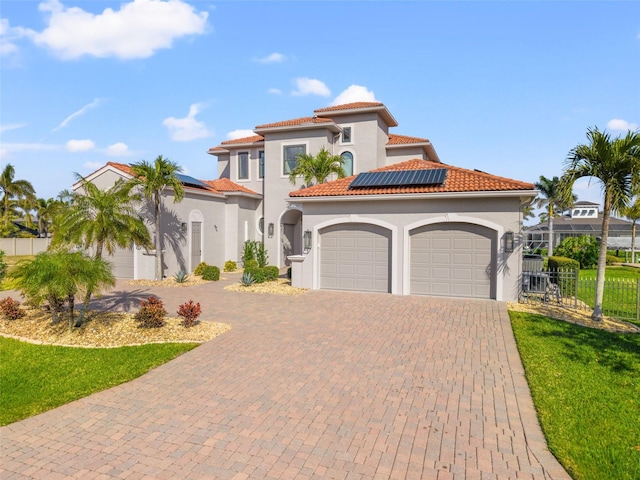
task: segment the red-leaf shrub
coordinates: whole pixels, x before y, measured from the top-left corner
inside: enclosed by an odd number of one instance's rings
[[[8,297],[0,301],[0,311],[4,317],[10,320],[16,320],[22,318],[27,314],[20,307],[20,302],[15,300],[10,297]]]
[[[189,301],[183,304],[179,305],[179,308],[177,312],[178,315],[183,318],[182,325],[186,327],[190,327],[195,325],[199,323],[198,318],[201,313],[201,308],[199,303],[194,304],[193,300],[189,300]]]
[[[141,300],[139,311],[135,314],[135,318],[143,328],[158,328],[164,326],[164,318],[167,312],[164,308],[163,302],[157,297],[153,296],[149,296],[147,300]]]

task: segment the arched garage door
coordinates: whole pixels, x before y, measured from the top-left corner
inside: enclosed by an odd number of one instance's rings
[[[331,226],[320,231],[320,289],[329,289],[374,292],[390,292],[390,253],[391,233],[388,229],[370,224],[355,223]]]
[[[410,294],[453,296],[475,298],[496,298],[495,289],[495,232],[485,227],[463,223],[445,223],[430,225],[413,230],[410,234]]]

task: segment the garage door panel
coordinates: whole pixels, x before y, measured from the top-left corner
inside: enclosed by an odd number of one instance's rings
[[[445,224],[430,225],[416,229],[410,233],[410,290],[411,294],[440,295],[485,298],[495,298],[495,281],[493,277],[495,258],[495,232],[485,227],[462,223],[450,222]]]
[[[389,272],[390,232],[386,229],[377,226],[364,224],[343,224],[326,228],[320,231],[320,288],[359,291],[370,291],[389,292]]]
[[[111,264],[113,274],[117,278],[130,279],[134,279],[134,254],[132,248],[126,249],[119,248],[114,251],[114,255],[106,255],[104,259]]]

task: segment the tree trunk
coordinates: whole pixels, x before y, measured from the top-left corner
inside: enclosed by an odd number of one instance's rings
[[[631,249],[631,263],[635,263],[635,246],[636,226],[636,220],[633,220],[632,224],[632,228]]]
[[[71,331],[74,326],[79,326],[74,324],[74,308],[75,300],[74,295],[70,293],[67,298],[68,299],[69,321],[69,330]]]
[[[603,299],[605,276],[608,232],[610,217],[611,196],[608,190],[605,190],[605,194],[602,225],[602,231],[597,268],[596,284],[594,306],[594,310],[591,317],[593,321],[602,321],[604,316],[603,313]]]
[[[553,214],[550,208],[550,213],[548,221],[548,232],[549,236],[548,249],[548,257],[554,256],[553,255],[554,240],[553,233]]]
[[[163,267],[162,269],[163,261],[161,239],[160,210],[160,206],[161,196],[160,192],[157,192],[154,199],[155,203],[155,224],[156,228],[155,245],[155,280],[163,280]]]

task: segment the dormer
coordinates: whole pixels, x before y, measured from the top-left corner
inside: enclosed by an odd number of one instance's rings
[[[598,219],[598,214],[599,204],[591,202],[585,201],[576,202],[571,208],[569,216],[573,219]]]

